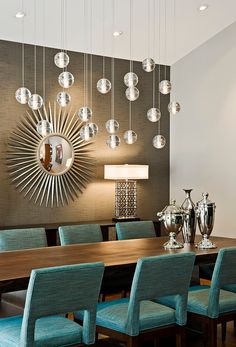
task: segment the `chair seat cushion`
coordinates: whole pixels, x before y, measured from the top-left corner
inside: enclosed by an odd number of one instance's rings
[[[188,300],[187,311],[203,315],[208,316],[208,304],[209,290],[211,289],[204,289],[202,290],[197,290],[190,292],[189,291]],[[220,290],[219,307],[219,315],[228,312],[236,311],[236,293],[228,292],[230,291]]]
[[[231,285],[226,285],[222,287],[222,289],[236,293],[236,284],[229,284]]]
[[[48,317],[41,318],[36,321],[35,336],[35,342],[34,347],[50,347],[69,346],[75,344],[81,343],[82,339],[82,327],[78,324],[64,317],[60,316],[50,316]],[[12,317],[0,319],[0,346],[9,347],[20,347],[20,337],[22,321],[22,316],[15,316]]]
[[[128,298],[124,299],[120,299],[106,302],[98,304],[97,313],[97,319],[96,324],[107,328],[113,329],[120,332],[127,333],[126,325],[127,323],[127,315],[129,300]],[[146,300],[141,302],[140,307],[140,312],[139,331],[142,331],[150,329],[168,325],[175,324],[176,320],[175,315],[175,310],[157,303],[150,301]]]

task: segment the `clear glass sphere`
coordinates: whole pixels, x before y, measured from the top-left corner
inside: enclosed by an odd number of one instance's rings
[[[120,144],[121,140],[120,140],[119,136],[112,134],[113,135],[109,135],[106,141],[107,146],[112,149],[113,149],[117,148]]]
[[[127,88],[125,92],[126,98],[131,101],[134,101],[138,99],[139,95],[139,91],[136,87],[132,86],[128,88]]]
[[[91,122],[87,124],[90,126],[88,127],[90,127],[94,134],[94,137],[98,132],[98,128],[97,124]]]
[[[85,107],[81,107],[78,112],[78,115],[81,120],[85,122],[89,121],[91,119],[92,115],[92,111],[89,107],[83,106]]]
[[[69,57],[67,53],[63,52],[58,52],[54,57],[54,62],[56,66],[60,68],[64,68],[68,66],[69,62]]]
[[[168,80],[162,80],[159,84],[159,90],[161,93],[165,95],[170,93],[171,91],[172,86],[170,81]]]
[[[155,68],[155,61],[151,58],[147,58],[143,60],[142,65],[143,70],[147,72],[152,72]]]
[[[112,134],[116,133],[119,129],[119,125],[118,121],[117,121],[114,119],[110,119],[106,122],[105,126],[108,133]]]
[[[178,113],[179,111],[180,113],[181,108],[180,104],[177,102],[173,101],[169,103],[168,107],[168,111],[172,114],[174,115]]]
[[[165,145],[166,144],[166,140],[164,136],[162,135],[156,135],[155,137],[154,135],[153,142],[153,146],[158,149],[162,149]]]
[[[71,97],[69,93],[62,91],[64,92],[59,92],[57,95],[57,100],[58,104],[62,107],[66,107],[69,103],[71,101]]]
[[[80,136],[84,141],[88,141],[92,139],[95,135],[92,126],[91,128],[89,123],[88,123],[81,127],[79,134],[80,132]]]
[[[31,109],[36,110],[37,110],[42,107],[43,103],[43,99],[40,95],[36,94],[32,94],[29,99],[28,101],[28,105]]]
[[[134,144],[137,140],[137,135],[134,131],[130,130],[127,130],[124,134],[124,139],[127,144]]]
[[[124,84],[128,87],[136,86],[138,83],[138,76],[133,72],[128,72],[124,77]]]
[[[152,122],[156,122],[160,120],[161,116],[161,111],[157,108],[153,108],[155,107],[151,108],[147,111],[147,116],[148,120]]]
[[[66,88],[67,88],[71,87],[74,83],[74,78],[73,74],[67,71],[65,71],[61,73],[58,78],[58,81],[61,87]]]
[[[97,90],[102,94],[107,94],[111,89],[111,83],[108,79],[104,78],[102,78],[98,80],[97,85]]]
[[[29,100],[30,96],[31,98],[31,94],[30,90],[24,87],[22,87],[18,89],[17,90],[15,93],[15,97],[18,102],[22,104],[27,104]]]
[[[51,133],[52,131],[52,127],[51,123],[46,120],[41,120],[37,125],[36,130],[37,128],[37,131],[40,135],[45,136]]]

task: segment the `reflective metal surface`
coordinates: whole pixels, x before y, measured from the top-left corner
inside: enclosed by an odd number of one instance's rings
[[[165,228],[170,237],[170,240],[164,244],[164,248],[169,249],[183,248],[183,244],[177,241],[176,239],[176,235],[181,231],[183,226],[185,213],[184,210],[175,204],[175,200],[173,200],[170,205],[165,207],[162,211],[157,213],[158,218],[159,216],[159,221],[163,221],[164,223]]]
[[[184,243],[194,243],[196,231],[196,212],[195,205],[192,200],[190,195],[192,190],[193,189],[184,189],[186,196],[184,201],[182,205],[181,206],[182,208],[185,212],[183,227],[182,231]]]
[[[216,245],[210,241],[209,237],[213,229],[215,216],[215,207],[216,209],[215,203],[211,202],[208,198],[209,193],[203,193],[203,199],[197,203],[197,216],[199,229],[203,237],[200,243],[196,246],[200,249],[207,249],[216,248]]]

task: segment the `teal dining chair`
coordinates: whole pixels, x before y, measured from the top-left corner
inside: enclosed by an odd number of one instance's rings
[[[190,252],[189,253],[173,254],[143,258],[138,260],[132,284],[130,298],[125,298],[99,303],[97,307],[97,317],[96,321],[97,327],[97,332],[114,338],[126,343],[127,347],[133,347],[150,337],[172,333],[176,334],[177,347],[184,346],[184,328],[187,318],[186,308],[187,304],[187,294],[195,258],[195,254]],[[151,300],[165,295],[177,295],[176,307],[174,309],[157,303]],[[76,319],[82,319],[83,315],[81,312],[75,312]]]
[[[47,240],[45,230],[44,228],[27,228],[23,229],[8,229],[0,231],[0,252],[5,251],[11,251],[25,249],[38,248],[47,246]],[[1,296],[1,300],[9,304],[13,304],[13,305],[23,309],[24,308],[26,292],[24,289],[19,291],[4,293]]]
[[[156,237],[156,234],[154,225],[152,221],[134,221],[132,222],[126,222],[116,223],[116,229],[118,241],[119,240],[135,239],[144,238],[149,238]]]
[[[71,244],[84,243],[100,242],[103,241],[103,238],[101,230],[100,225],[96,224],[82,224],[80,225],[74,225],[60,226],[59,229],[59,234],[60,242],[62,246]]]
[[[95,339],[96,321],[96,307],[104,269],[103,263],[91,263],[85,264],[70,265],[32,270],[27,293],[25,308],[23,316],[18,316],[0,319],[0,346],[9,347],[33,347],[44,347],[48,346],[53,347],[68,346],[89,345],[94,344]],[[85,312],[82,326],[75,322],[66,318],[63,314],[79,309],[81,309]]]

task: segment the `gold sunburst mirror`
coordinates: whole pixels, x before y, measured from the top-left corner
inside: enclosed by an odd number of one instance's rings
[[[91,142],[86,142],[79,136],[79,131],[83,124],[79,120],[77,114],[57,107],[55,103],[53,107],[49,104],[47,110],[45,107],[41,110],[29,112],[18,122],[16,128],[11,134],[9,139],[7,155],[7,164],[11,180],[23,195],[36,203],[52,207],[67,204],[81,193],[93,176],[94,170],[94,159],[91,155]],[[50,132],[44,136],[37,132],[37,125],[43,121],[48,121],[51,126]]]

